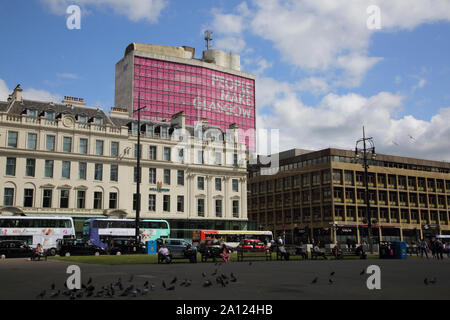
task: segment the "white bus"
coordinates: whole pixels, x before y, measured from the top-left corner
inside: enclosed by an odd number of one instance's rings
[[[56,255],[57,242],[59,239],[74,238],[75,234],[74,224],[71,217],[0,217],[0,240],[20,240],[26,242],[30,247],[35,248],[38,244],[42,245],[44,250],[48,250],[49,255]]]

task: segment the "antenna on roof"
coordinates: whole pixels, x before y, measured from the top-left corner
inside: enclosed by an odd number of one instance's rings
[[[210,30],[206,30],[205,32],[205,36],[206,46],[207,50],[209,50],[211,46],[211,43],[213,39],[213,32]]]

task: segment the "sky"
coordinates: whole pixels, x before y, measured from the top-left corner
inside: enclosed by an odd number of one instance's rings
[[[26,99],[60,102],[65,95],[84,98],[88,105],[109,111],[114,103],[115,64],[122,58],[126,47],[132,42],[195,47],[198,59],[205,47],[203,33],[207,28],[214,32],[213,48],[241,54],[242,71],[256,75],[256,109],[258,129],[280,130],[279,151],[294,148],[317,150],[330,147],[353,149],[365,126],[367,135],[373,137],[378,153],[450,161],[450,0],[222,0],[209,1],[157,0],[18,0],[0,2],[0,100],[5,101],[16,85],[20,83]],[[71,16],[66,11],[71,4],[81,7],[80,29],[69,29],[66,22]]]

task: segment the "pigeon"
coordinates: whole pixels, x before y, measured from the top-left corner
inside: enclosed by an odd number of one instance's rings
[[[41,299],[44,298],[45,294],[46,294],[46,290],[44,290],[36,297]]]
[[[175,286],[173,285],[169,287],[168,286],[167,291],[171,291],[175,290]]]
[[[86,297],[92,297],[93,293],[93,291],[88,291]]]
[[[333,284],[334,281],[331,279],[329,279],[329,284]]]
[[[149,287],[145,287],[142,291],[142,295],[145,296],[151,291],[147,288]]]
[[[237,279],[232,272],[230,276],[230,281],[232,282],[236,282],[237,280]]]
[[[166,285],[165,281],[163,279],[162,284],[163,288],[166,289],[167,288]]]
[[[365,270],[363,269],[360,274],[361,276],[365,274]]]
[[[53,290],[54,292],[55,288],[55,284],[54,282],[51,286],[51,290]]]
[[[192,282],[191,280],[188,280],[185,285],[185,287],[187,287],[191,286]]]
[[[155,284],[152,283],[150,286],[151,291],[153,291],[155,288]]]
[[[83,293],[81,290],[80,292],[76,294],[76,297],[80,299],[83,297]]]
[[[331,272],[330,276],[334,276],[335,274],[334,270],[333,272]]]
[[[226,275],[222,274],[221,277],[225,280],[229,279],[228,278]]]
[[[133,280],[134,278],[134,275],[131,275],[129,280],[130,284]]]
[[[144,283],[144,287],[148,287],[149,285],[149,281],[147,281]]]
[[[170,283],[171,285],[176,283],[177,281],[177,277],[175,277]]]
[[[431,280],[429,280],[429,283],[434,284],[438,281],[437,280],[435,277]]]
[[[428,280],[426,277],[424,280],[424,284],[427,285],[429,284]]]
[[[187,279],[183,280],[180,284],[180,286],[185,286],[187,282]]]
[[[206,273],[202,272],[202,276],[205,278],[206,277]]]
[[[212,276],[218,275],[217,274],[218,270],[216,268],[213,274],[212,272]]]
[[[87,283],[87,285],[90,285],[92,282],[92,278],[90,277]]]
[[[51,298],[53,299],[59,297],[59,296],[61,293],[61,292],[59,289],[57,292],[53,292],[50,297]]]
[[[212,285],[211,281],[207,279],[208,280],[205,280],[204,284],[203,282],[203,287],[208,287],[212,286]]]
[[[313,284],[317,283],[318,279],[318,277],[315,277],[312,282],[312,284]]]

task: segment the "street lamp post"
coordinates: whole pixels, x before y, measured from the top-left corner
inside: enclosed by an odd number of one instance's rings
[[[366,193],[366,209],[368,222],[367,224],[368,230],[368,234],[369,250],[372,254],[373,250],[372,229],[372,220],[370,206],[369,196],[368,175],[368,167],[369,169],[368,160],[368,154],[372,154],[372,159],[376,157],[375,148],[373,138],[366,138],[365,133],[365,129],[363,126],[363,138],[358,140],[356,143],[355,152],[355,158],[360,158],[360,152],[363,156],[362,160],[362,164],[364,169],[364,177]],[[363,144],[363,148],[358,148],[359,144]]]
[[[138,109],[132,113],[138,113],[137,136],[137,152],[136,156],[137,160],[137,183],[136,206],[136,212],[135,231],[136,243],[140,243],[140,215],[141,197],[140,193],[141,173],[141,165],[140,161],[141,155],[140,132],[141,132],[140,123],[141,115],[141,111],[147,107],[140,107],[140,95],[139,93]]]

